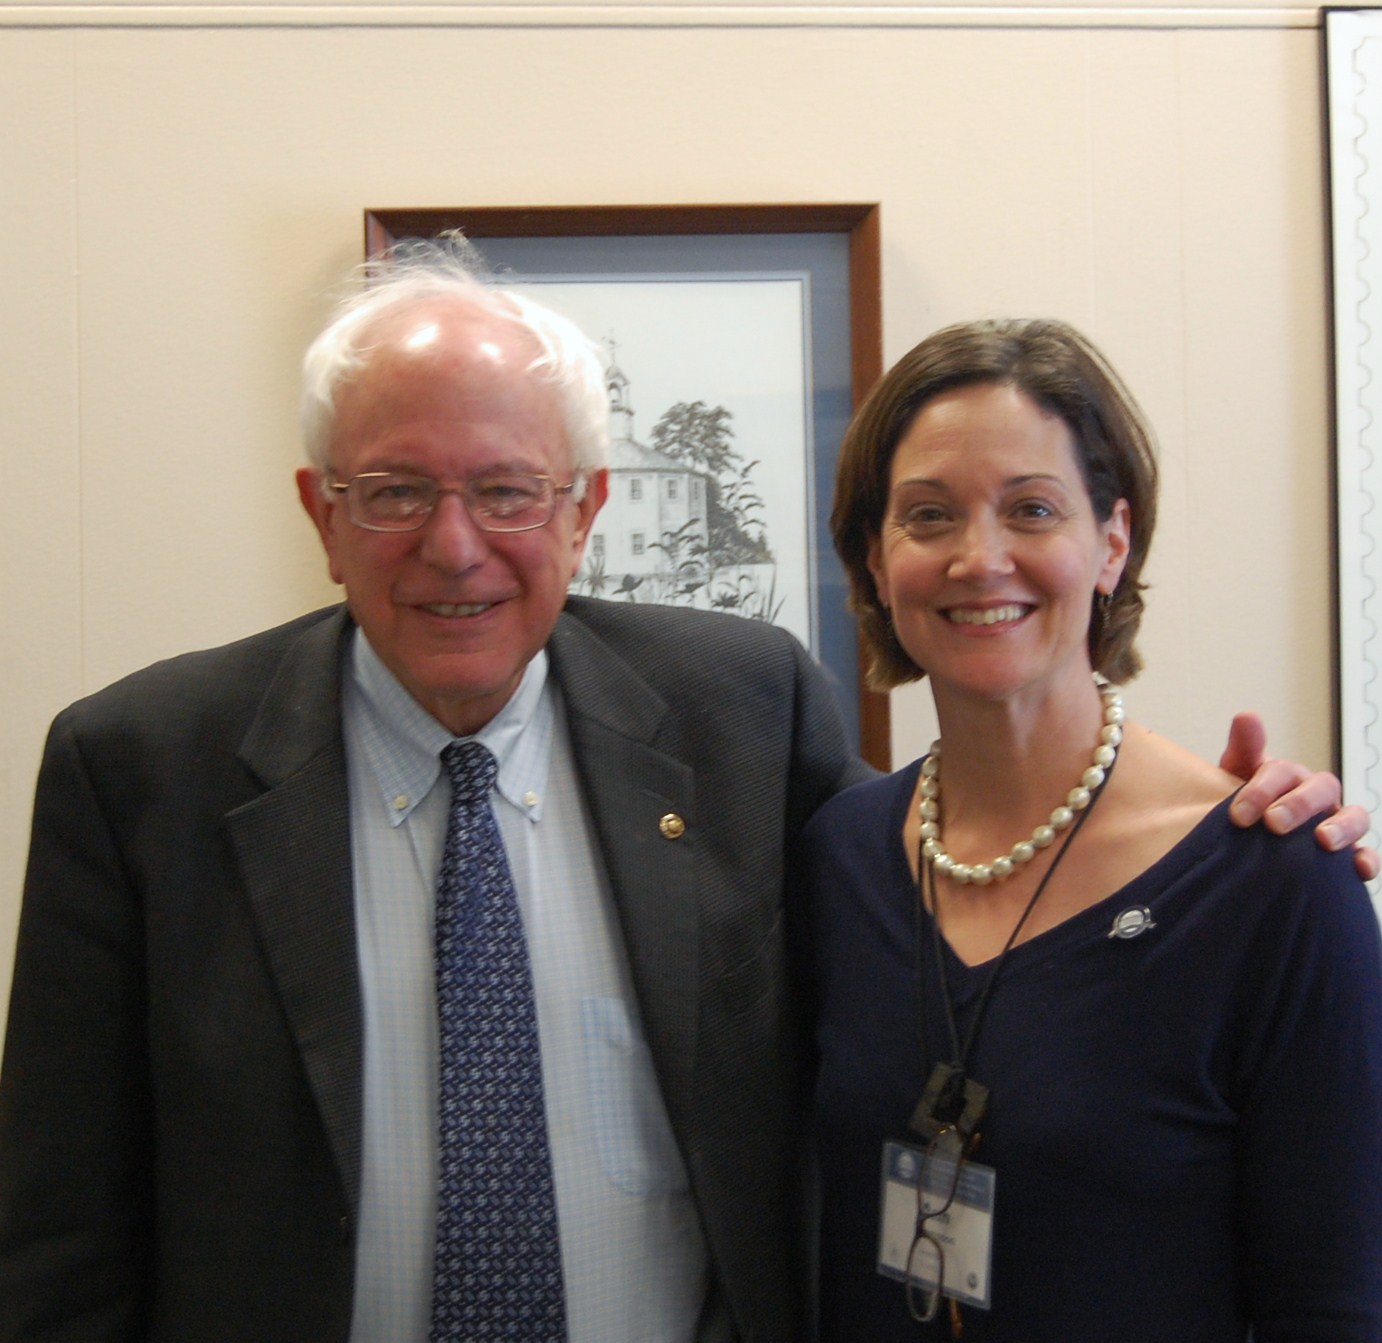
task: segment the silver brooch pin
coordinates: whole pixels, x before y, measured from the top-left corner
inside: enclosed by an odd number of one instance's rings
[[[1135,906],[1121,911],[1114,919],[1108,937],[1126,940],[1137,937],[1155,925],[1149,909],[1144,906]]]

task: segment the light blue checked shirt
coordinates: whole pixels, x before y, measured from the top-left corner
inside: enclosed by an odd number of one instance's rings
[[[545,652],[533,660],[511,702],[475,736],[498,757],[499,777],[493,802],[518,894],[533,971],[571,1343],[668,1343],[692,1339],[709,1283],[706,1248],[643,1036],[615,909],[578,786],[559,691],[549,679]],[[348,764],[357,927],[365,1024],[363,1164],[351,1343],[426,1343],[429,1334],[436,1211],[438,1035],[433,966],[433,904],[449,806],[449,788],[438,757],[452,736],[403,689],[357,630],[345,673],[343,723]]]

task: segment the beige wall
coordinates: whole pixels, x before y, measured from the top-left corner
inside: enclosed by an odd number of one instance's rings
[[[890,361],[937,324],[975,314],[1055,312],[1088,329],[1137,388],[1161,432],[1167,481],[1145,646],[1150,669],[1129,696],[1135,715],[1205,753],[1216,753],[1233,709],[1260,707],[1279,752],[1327,766],[1331,736],[1329,474],[1318,33],[1313,12],[1229,5],[1214,11],[796,7],[689,9],[665,2],[609,9],[521,5],[333,12],[327,7],[219,9],[0,5],[0,609],[0,1000],[4,1000],[34,773],[46,723],[63,704],[155,658],[251,632],[332,597],[293,490],[295,365],[337,275],[359,255],[363,206],[832,200],[882,201],[885,353]],[[924,748],[923,695],[905,692],[894,701],[898,761]]]

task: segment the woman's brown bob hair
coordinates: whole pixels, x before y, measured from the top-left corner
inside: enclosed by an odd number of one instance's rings
[[[1131,542],[1126,564],[1112,600],[1092,602],[1088,641],[1092,667],[1117,684],[1127,683],[1142,667],[1134,643],[1143,610],[1141,572],[1155,527],[1157,471],[1152,435],[1133,397],[1099,351],[1073,327],[1053,319],[972,321],[947,327],[926,338],[899,361],[874,388],[847,428],[837,469],[830,529],[849,580],[849,600],[871,654],[869,684],[880,691],[924,677],[925,672],[900,645],[868,569],[870,544],[879,538],[889,495],[892,461],[898,444],[921,409],[936,396],[961,387],[986,383],[1014,385],[1044,410],[1061,418],[1073,435],[1079,467],[1097,520],[1106,522],[1117,499],[1126,499],[1130,511]]]

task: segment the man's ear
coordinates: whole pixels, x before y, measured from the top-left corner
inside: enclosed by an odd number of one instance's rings
[[[577,568],[583,555],[594,520],[608,499],[609,473],[607,469],[601,468],[587,477],[584,494],[575,504],[576,516],[573,540],[574,548],[574,563]]]
[[[328,568],[332,581],[340,584],[343,580],[338,565],[334,531],[334,520],[340,506],[335,499],[328,498],[322,489],[323,473],[315,468],[305,467],[298,469],[295,476],[300,502],[316,528],[328,560]]]

